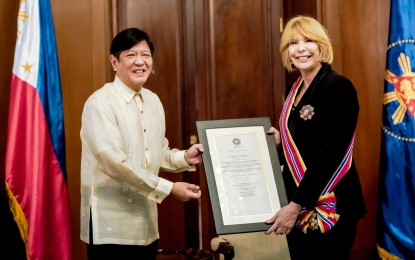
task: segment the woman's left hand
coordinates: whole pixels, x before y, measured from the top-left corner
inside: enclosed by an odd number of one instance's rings
[[[274,232],[276,235],[280,235],[289,234],[292,229],[294,226],[298,216],[300,214],[300,210],[299,205],[293,202],[290,202],[290,203],[282,208],[270,219],[265,222],[267,224],[272,224],[271,228],[270,228],[264,233],[268,235]]]

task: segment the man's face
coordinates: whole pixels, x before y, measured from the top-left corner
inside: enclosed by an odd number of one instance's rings
[[[131,48],[122,52],[121,53],[118,61],[114,55],[110,55],[110,60],[114,70],[121,81],[130,88],[138,92],[145,83],[150,75],[152,71],[153,60],[151,52],[147,42],[143,40]]]

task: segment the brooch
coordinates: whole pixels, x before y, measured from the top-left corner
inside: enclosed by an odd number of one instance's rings
[[[300,111],[300,117],[306,121],[306,120],[310,120],[315,113],[314,112],[314,107],[313,107],[310,105],[305,105],[305,107],[304,105]]]

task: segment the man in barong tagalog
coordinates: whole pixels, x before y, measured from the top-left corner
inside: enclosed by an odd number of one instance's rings
[[[168,196],[183,202],[201,198],[201,193],[199,185],[183,182],[172,182],[159,176],[159,171],[172,172],[195,171],[197,166],[202,160],[203,144],[194,144],[186,150],[170,148],[166,133],[165,112],[159,97],[145,86],[153,68],[154,46],[147,33],[137,28],[127,28],[118,33],[111,42],[109,59],[115,74],[114,81],[107,83],[92,94],[85,103],[82,115],[82,125],[80,135],[82,143],[81,176],[81,220],[80,239],[86,243],[88,259],[140,259],[153,260],[157,259],[159,236],[157,207]]]
[[[359,177],[352,158],[355,133],[359,110],[358,100],[356,91],[350,80],[332,70],[333,50],[326,29],[314,18],[303,16],[296,16],[288,22],[281,38],[280,49],[283,63],[289,72],[296,70],[300,71],[300,76],[287,93],[279,123],[279,131],[272,126],[267,133],[272,133],[281,156],[280,160],[283,167],[283,176],[289,204],[280,209],[272,218],[265,222],[271,225],[266,234],[274,233],[278,235],[286,234],[291,257],[291,259],[348,259],[355,239],[358,221],[365,215],[366,210]]]

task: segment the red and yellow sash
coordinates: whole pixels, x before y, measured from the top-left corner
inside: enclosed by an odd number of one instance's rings
[[[308,228],[315,229],[319,228],[322,233],[323,233],[331,229],[336,223],[340,216],[339,214],[336,214],[336,199],[335,195],[332,191],[336,185],[351,167],[353,146],[354,142],[354,134],[346,152],[346,153],[337,169],[321,194],[317,203],[317,206],[312,211],[302,208],[299,216],[296,225],[302,232],[306,233]],[[298,186],[302,180],[306,171],[306,167],[300,154],[293,140],[288,127],[288,119],[298,90],[301,85],[302,80],[301,75],[294,84],[292,89],[289,94],[283,108],[280,119],[280,130],[284,153],[286,158],[287,164],[292,174],[296,184]]]

